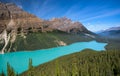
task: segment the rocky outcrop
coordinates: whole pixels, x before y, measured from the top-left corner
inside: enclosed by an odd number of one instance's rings
[[[1,43],[4,43],[4,45],[2,49],[1,50],[2,55],[3,54],[6,47],[9,41],[10,37],[10,34],[9,36],[7,32],[8,28],[7,30],[7,25],[9,24],[10,18],[10,12],[5,4],[0,3],[0,39]]]
[[[58,40],[53,41],[59,45],[57,46],[63,46],[67,45],[65,42]]]
[[[78,34],[82,32],[90,32],[79,22],[74,22],[71,20],[65,17],[61,18],[54,18],[50,20],[50,24],[51,23],[49,27],[47,28],[55,29],[69,33],[74,33]]]
[[[8,24],[10,20],[10,14],[9,10],[8,10],[6,5],[1,3],[0,4],[0,33],[2,33],[6,27],[7,23]]]
[[[28,32],[29,27],[30,28],[34,29],[38,29],[42,30],[41,22],[44,20],[38,18],[35,16],[24,11],[20,8],[15,5],[16,4],[10,3],[5,3],[7,4],[0,3],[0,20],[3,20],[1,21],[0,22],[0,24],[2,24],[6,23],[7,26],[8,23],[6,22],[9,22],[12,15],[12,20],[16,23],[14,27],[17,28],[22,28],[23,30],[23,32]],[[2,29],[4,29],[4,26],[2,25],[0,25],[0,27],[2,27],[0,30],[1,33]],[[11,28],[10,26],[9,28]]]

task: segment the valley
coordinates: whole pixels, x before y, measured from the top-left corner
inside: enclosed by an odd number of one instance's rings
[[[0,76],[119,76],[120,74],[120,42],[120,27],[113,27],[98,33],[92,32],[93,31],[87,29],[80,21],[75,21],[71,19],[64,16],[62,17],[58,17],[49,19],[45,19],[39,18],[36,16],[24,10],[19,6],[13,3],[4,3],[0,2]]]

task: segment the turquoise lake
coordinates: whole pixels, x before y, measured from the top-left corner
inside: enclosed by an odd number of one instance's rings
[[[2,54],[0,54],[0,74],[3,71],[5,74],[7,71],[6,66],[8,61],[9,63],[14,69],[16,73],[21,73],[28,69],[29,58],[31,58],[33,62],[33,66],[36,66],[52,60],[62,56],[77,52],[84,50],[82,49],[87,49],[87,48],[99,51],[104,50],[105,50],[104,46],[108,44],[106,43],[100,43],[95,41],[92,41],[88,42],[80,42],[74,43],[70,45],[58,47],[46,49],[32,51],[28,52],[28,51],[17,52]]]

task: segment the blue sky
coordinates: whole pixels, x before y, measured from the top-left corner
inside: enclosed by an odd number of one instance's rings
[[[63,17],[67,17],[73,20],[74,21],[78,21],[80,22],[90,30],[93,31],[97,31],[106,29],[110,27],[115,27],[120,26],[120,0],[0,0],[2,2],[12,2],[16,4],[23,9],[39,17],[40,18],[45,19],[49,19],[57,17],[58,18]]]

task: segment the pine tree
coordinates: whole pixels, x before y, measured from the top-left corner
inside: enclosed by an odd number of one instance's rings
[[[4,72],[3,71],[2,69],[2,74],[1,72],[0,76],[5,76]]]
[[[56,76],[60,76],[60,70],[58,60],[57,59],[55,63],[56,69],[55,71],[56,75]]]
[[[28,76],[35,76],[32,74],[34,74],[32,62],[32,59],[29,59],[29,63],[28,72]]]
[[[11,64],[7,63],[7,76],[16,76],[16,75],[13,69],[10,65]]]
[[[31,70],[33,68],[32,63],[32,59],[29,59],[29,70]]]

